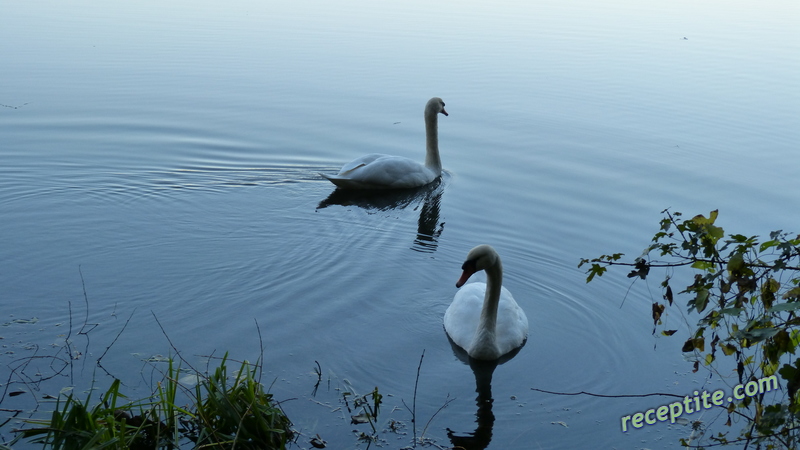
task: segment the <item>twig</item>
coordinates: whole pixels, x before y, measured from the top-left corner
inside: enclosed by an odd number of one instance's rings
[[[70,375],[70,384],[74,384],[73,377],[72,348],[71,350],[70,338],[72,331],[72,317],[71,300],[68,303],[68,314],[69,322],[68,331],[67,335],[65,339],[65,347],[67,350],[67,356],[69,361]]]
[[[88,332],[95,328],[98,324],[91,324],[93,325],[91,329],[87,331],[84,330],[88,324],[89,314],[89,306],[88,295],[86,290],[84,278],[82,272],[80,265],[78,267],[82,286],[85,303],[85,317],[84,322],[81,328],[78,333],[80,335],[87,335],[87,347],[88,345]]]
[[[622,309],[626,300],[632,288],[636,281],[636,279],[634,279],[630,284],[627,290],[626,291],[625,296],[624,296],[619,308]]]
[[[320,366],[319,362],[315,360],[315,365],[316,363],[317,368],[316,372],[318,376],[318,379],[313,389],[312,393],[312,397],[315,397],[320,384],[321,384],[322,378],[321,366]]]
[[[86,342],[84,349],[84,354],[88,354],[88,349],[90,344],[89,333],[98,326],[98,324],[89,324],[89,301],[85,283],[80,264],[78,268],[81,281],[82,289],[85,305],[85,314],[84,321],[77,333],[78,336],[85,335]],[[73,367],[73,360],[77,359],[71,344],[69,337],[71,336],[72,328],[72,317],[71,302],[69,302],[70,324],[69,334],[66,338],[65,343],[70,361],[70,377],[72,383]],[[84,358],[84,368],[85,366],[85,360]]]
[[[445,408],[453,401],[456,399],[454,398],[450,398],[449,393],[448,392],[445,402],[443,404],[430,418],[423,429],[420,439],[424,439],[425,434],[428,427],[432,421],[436,416],[440,412]]]
[[[170,346],[175,353],[176,356],[181,362],[186,364],[190,369],[196,373],[201,373],[193,367],[191,363],[186,360],[182,357],[180,352],[171,340],[168,335],[166,331],[158,319],[155,313],[152,310],[151,313],[162,332],[162,333],[167,340]]]
[[[133,310],[121,329],[117,334],[110,344],[106,347],[102,354],[97,358],[96,365],[105,371],[107,375],[112,376],[102,365],[101,362],[103,358],[119,338],[126,328],[131,320],[136,309]]]
[[[680,398],[684,398],[685,396],[675,394],[663,393],[634,394],[626,394],[614,395],[600,394],[592,393],[584,391],[567,393],[563,392],[559,392],[544,390],[543,389],[531,388],[531,390],[556,395],[572,396],[579,395],[587,395],[596,397],[611,398],[630,398],[641,397],[660,396],[664,396]]]
[[[257,378],[256,380],[258,384],[261,384],[261,380],[264,364],[264,350],[263,339],[259,324],[256,318],[254,318],[255,325],[258,333],[259,341],[260,355],[257,363],[255,369],[262,368],[258,372]],[[272,384],[269,388],[271,389]]]
[[[1,428],[11,421],[11,420],[15,418],[20,414],[24,412],[23,410],[13,409],[0,408],[0,411],[5,412],[13,412],[14,414],[1,423],[0,424],[0,428]]]
[[[687,261],[673,262],[672,263],[666,262],[647,263],[647,266],[651,268],[667,268],[687,266],[700,262],[718,264],[721,262],[715,259],[699,258],[693,258]],[[636,267],[637,263],[633,263],[612,261],[594,261],[610,266],[621,266]],[[773,269],[774,265],[760,263],[748,263],[749,268],[750,267],[765,269]],[[784,270],[791,270],[800,271],[800,266],[786,266],[781,269]]]
[[[556,395],[570,396],[583,395],[605,398],[633,398],[657,396],[662,396],[678,398],[682,399],[686,397],[678,394],[662,393],[634,394],[625,394],[613,395],[592,393],[584,391],[568,393],[566,392],[557,392],[534,388],[529,388],[534,391]],[[733,411],[733,413],[750,420],[749,418],[739,411]],[[727,410],[727,406],[721,405],[713,405],[726,410]]]
[[[4,104],[0,104],[0,106],[12,109],[19,109],[29,104],[31,102],[26,102],[21,105],[17,106],[10,105]]]
[[[425,352],[425,350],[423,349],[417,369],[412,404],[412,408],[408,408],[404,400],[401,399],[404,406],[411,412],[412,416],[412,426],[414,442],[414,446],[416,446],[416,402],[418,383],[419,380],[421,367]]]

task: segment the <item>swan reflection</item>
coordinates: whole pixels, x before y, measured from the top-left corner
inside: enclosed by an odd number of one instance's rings
[[[448,340],[456,357],[472,369],[475,379],[477,396],[476,401],[477,408],[476,415],[476,428],[473,432],[459,433],[447,427],[447,435],[454,448],[462,448],[466,450],[481,450],[487,448],[491,442],[495,417],[492,411],[493,403],[491,388],[492,377],[496,367],[507,362],[516,356],[525,344],[504,355],[500,359],[487,361],[471,358],[465,350],[458,346],[448,335]]]
[[[383,190],[356,190],[336,189],[325,199],[318,204],[317,211],[333,205],[358,207],[372,213],[385,211],[405,209],[411,207],[419,212],[417,233],[411,248],[416,251],[431,253],[436,251],[438,244],[438,240],[443,230],[444,223],[439,223],[440,217],[441,199],[444,189],[444,184],[440,178],[430,184],[413,189]]]

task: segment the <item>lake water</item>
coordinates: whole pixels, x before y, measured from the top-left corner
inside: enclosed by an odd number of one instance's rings
[[[6,2],[0,8],[0,322],[2,409],[26,408],[69,385],[84,393],[93,377],[104,388],[112,379],[93,364],[102,355],[102,368],[125,383],[123,391],[133,397],[151,392],[152,357],[176,354],[203,368],[208,355],[265,361],[264,377],[301,435],[295,448],[310,448],[309,439],[318,433],[333,448],[368,448],[356,435],[369,425],[352,425],[341,395],[346,388],[364,395],[377,386],[385,398],[379,421],[384,448],[413,445],[411,413],[417,370],[416,433],[444,448],[452,445],[447,429],[462,437],[479,429],[471,448],[671,448],[692,434],[692,425],[661,423],[622,433],[620,417],[674,401],[671,397],[607,398],[547,394],[532,389],[614,395],[666,392],[682,396],[731,384],[702,370],[694,374],[679,352],[684,339],[653,338],[649,304],[661,298],[657,278],[631,285],[623,269],[587,286],[579,259],[617,251],[635,258],[649,242],[666,207],[692,215],[720,209],[719,223],[730,232],[765,235],[774,230],[800,231],[797,189],[800,100],[800,10],[794,2],[567,1],[526,5],[522,2],[469,3],[279,2]],[[476,405],[476,374],[455,355],[441,325],[467,251],[481,242],[495,246],[504,261],[505,283],[530,318],[530,337],[518,355],[494,369],[489,413]],[[379,151],[424,160],[423,106],[431,96],[443,97],[450,115],[439,119],[440,153],[446,173],[438,185],[401,196],[342,196],[317,173],[333,173],[356,156]],[[72,375],[37,384],[22,384],[20,360],[61,351],[67,336],[83,352]],[[725,431],[726,414],[708,410],[685,418],[704,421],[710,432]],[[685,335],[689,322],[674,310],[667,320]],[[11,439],[13,422],[0,430],[0,441]],[[44,361],[26,374],[52,371]]]

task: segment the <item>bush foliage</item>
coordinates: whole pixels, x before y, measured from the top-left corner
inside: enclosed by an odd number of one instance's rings
[[[728,426],[732,415],[744,418],[746,423],[741,436],[734,438],[722,433],[709,438],[715,445],[749,442],[763,444],[765,448],[797,448],[800,444],[800,358],[795,358],[800,340],[800,315],[800,236],[778,231],[771,232],[768,239],[740,234],[727,234],[717,223],[718,211],[712,211],[708,217],[701,215],[683,220],[681,213],[665,210],[658,231],[642,255],[631,261],[624,260],[622,252],[579,261],[579,267],[587,265],[587,282],[601,276],[612,266],[626,266],[631,268],[628,277],[645,280],[653,269],[662,269],[665,274],[663,282],[663,302],[653,302],[652,307],[654,325],[663,327],[662,316],[675,300],[673,279],[679,267],[691,268],[693,274],[676,295],[687,297],[686,310],[700,318],[681,349],[693,362],[695,371],[702,365],[712,370],[728,361],[740,384],[777,374],[783,379],[786,388],[780,401],[773,403],[764,396],[747,397],[742,401],[728,406]],[[662,329],[660,333],[668,337],[676,334],[677,330]]]

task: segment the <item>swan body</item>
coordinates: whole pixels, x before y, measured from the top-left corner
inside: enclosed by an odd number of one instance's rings
[[[472,358],[480,360],[495,360],[524,344],[528,331],[528,319],[509,291],[502,286],[502,264],[496,251],[490,245],[480,245],[470,251],[462,267],[463,273],[455,287],[463,287],[457,293],[444,315],[444,326],[447,333],[454,343],[465,350]],[[487,282],[474,282],[463,286],[471,275],[480,270],[486,270]]]
[[[445,104],[440,98],[434,97],[427,102],[424,112],[424,116],[426,132],[426,155],[425,164],[403,157],[373,153],[358,158],[344,165],[337,175],[320,174],[338,187],[346,189],[389,189],[410,188],[422,186],[432,182],[441,176],[442,168],[438,146],[438,114],[449,115],[444,108]]]

